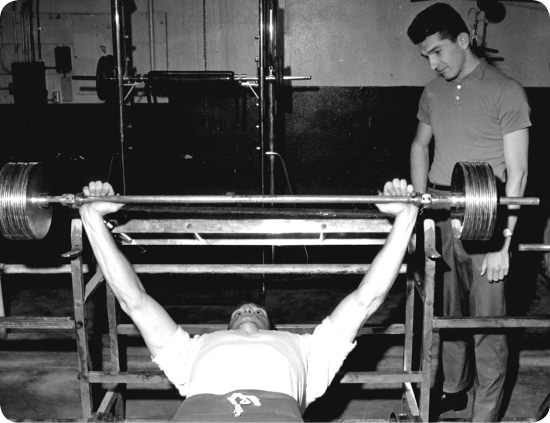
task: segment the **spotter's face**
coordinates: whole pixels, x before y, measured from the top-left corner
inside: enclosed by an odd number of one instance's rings
[[[270,323],[269,318],[265,309],[253,303],[247,303],[239,307],[232,313],[229,325],[229,329],[253,328],[266,330],[270,330]]]
[[[421,55],[429,61],[430,68],[435,71],[441,76],[449,82],[458,78],[460,80],[463,76],[466,57],[465,51],[468,45],[461,36],[456,43],[448,39],[442,39],[438,33],[426,37],[424,41],[419,44],[420,51]]]

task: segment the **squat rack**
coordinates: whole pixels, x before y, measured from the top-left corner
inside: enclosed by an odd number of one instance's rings
[[[276,159],[283,160],[278,151],[278,136],[276,132],[278,117],[277,98],[286,81],[301,80],[310,80],[312,76],[298,76],[284,75],[283,57],[278,53],[278,0],[258,0],[258,34],[259,46],[257,60],[257,74],[254,78],[246,75],[236,75],[231,71],[168,71],[154,70],[145,75],[129,76],[127,66],[124,20],[124,6],[122,0],[111,0],[113,55],[104,56],[99,59],[95,78],[98,97],[102,100],[116,100],[118,108],[118,128],[122,177],[122,194],[126,194],[125,159],[125,122],[126,88],[144,84],[149,88],[157,84],[186,83],[192,84],[201,83],[237,83],[251,88],[258,100],[258,130],[261,170],[261,194],[276,195],[276,176],[275,169]],[[73,76],[73,79],[90,79],[89,77]]]

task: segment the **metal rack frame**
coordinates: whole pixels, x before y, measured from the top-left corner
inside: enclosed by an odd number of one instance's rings
[[[130,245],[151,245],[151,240],[155,240],[155,245],[174,245],[174,240],[179,241],[181,233],[200,228],[200,233],[192,232],[194,239],[186,241],[198,245],[311,245],[345,245],[345,240],[338,238],[338,244],[332,243],[331,235],[354,229],[350,245],[380,245],[391,228],[391,223],[385,217],[370,217],[362,219],[314,220],[305,225],[303,218],[283,221],[284,231],[274,231],[272,227],[281,223],[274,219],[258,219],[253,231],[242,230],[247,226],[237,219],[178,219],[132,220],[114,229],[114,233],[132,234]],[[340,376],[342,383],[354,383],[379,387],[401,384],[403,388],[403,409],[400,414],[405,413],[412,418],[427,421],[428,417],[431,374],[430,362],[432,345],[433,301],[435,263],[430,249],[424,257],[423,269],[415,272],[409,263],[401,265],[400,274],[407,274],[406,305],[406,317],[404,323],[381,328],[363,327],[358,335],[379,334],[403,335],[403,370],[397,371],[349,372]],[[151,384],[166,383],[167,379],[160,372],[144,372],[122,371],[119,336],[139,336],[134,324],[120,324],[117,319],[118,308],[116,300],[110,289],[107,289],[107,306],[111,361],[111,371],[91,369],[85,325],[80,326],[79,322],[85,321],[85,316],[80,313],[85,309],[76,306],[85,302],[104,279],[98,270],[85,285],[81,278],[82,226],[80,220],[75,219],[72,224],[73,251],[78,252],[71,257],[75,298],[75,322],[77,330],[77,346],[79,358],[82,407],[84,418],[92,420],[124,419],[124,393],[126,384]],[[292,265],[238,264],[234,265],[162,264],[138,264],[134,266],[137,273],[152,274],[232,274],[363,274],[368,270],[369,264],[310,264]],[[105,384],[109,387],[97,410],[92,410],[91,384]],[[415,317],[415,290],[424,304],[422,328],[420,333],[414,334],[413,324]],[[223,329],[222,325],[181,325],[192,334],[203,333]],[[278,329],[301,333],[313,332],[314,325],[291,324],[278,326]],[[413,362],[413,339],[418,335],[423,352],[419,364]],[[434,233],[427,230],[424,237],[429,240]],[[312,236],[304,239],[304,234]]]

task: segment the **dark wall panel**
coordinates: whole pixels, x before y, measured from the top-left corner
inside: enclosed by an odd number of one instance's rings
[[[409,150],[416,126],[417,101],[423,89],[416,87],[317,87],[304,89],[284,90],[279,99],[280,116],[285,130],[280,132],[276,150],[284,159],[294,194],[363,194],[376,193],[386,180],[395,177],[409,177]],[[132,194],[252,194],[261,192],[261,177],[258,132],[258,110],[255,97],[238,92],[224,95],[183,93],[173,96],[170,104],[138,104],[127,108],[127,131],[125,152],[127,164],[127,193]],[[79,192],[83,184],[92,179],[110,179],[119,191],[121,185],[117,108],[109,104],[93,105],[58,105],[29,106],[9,105],[0,106],[2,121],[2,144],[0,164],[10,161],[39,161],[45,164],[49,175],[52,194]],[[527,195],[549,200],[547,147],[550,125],[546,116],[546,103],[550,88],[528,88],[527,92],[532,110],[530,172]],[[541,235],[540,226],[547,216],[548,208],[523,208],[528,217],[522,220],[525,236],[531,242],[537,242]],[[72,211],[57,212],[54,225],[64,226]],[[282,167],[279,162],[276,168],[280,193],[286,193]],[[64,235],[63,249],[68,241],[68,229]]]

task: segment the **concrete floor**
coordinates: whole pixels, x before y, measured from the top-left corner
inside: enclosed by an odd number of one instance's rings
[[[82,420],[75,344],[71,333],[48,332],[32,333],[20,330],[10,332],[6,340],[0,340],[0,407],[4,417],[12,421]],[[504,421],[534,421],[535,415],[550,389],[550,330],[524,330],[513,331],[510,337],[511,352],[508,398]],[[358,385],[333,385],[323,398],[312,406],[306,415],[311,421],[336,421],[347,420],[388,421],[392,412],[398,413],[401,409],[401,389],[363,389]],[[295,280],[287,283],[273,282],[274,289],[268,289],[266,305],[275,317],[275,323],[300,322],[306,323],[318,321],[320,313],[328,312],[355,282],[342,282],[338,288],[320,288],[302,280]],[[71,313],[72,300],[69,284],[66,280],[30,281],[17,276],[3,276],[3,288],[11,315],[66,315]],[[169,420],[181,402],[174,390],[164,386],[128,386],[126,414],[128,421]],[[401,366],[401,347],[395,337],[372,335],[364,337],[355,353],[365,355],[366,366],[372,369],[397,368]],[[215,307],[205,304],[204,294],[196,290],[182,294],[187,300],[186,322],[204,322],[204,312],[207,311],[211,324],[225,321],[229,309],[235,302],[233,297],[243,296],[243,292],[231,292],[225,299],[218,295]],[[398,280],[386,302],[372,319],[372,323],[381,324],[397,322],[402,316],[402,304],[403,280]],[[550,314],[550,283],[541,276],[536,282],[535,293],[525,311],[526,315]],[[128,368],[151,369],[148,353],[137,338],[128,349]],[[100,334],[102,309],[96,304],[91,304],[89,311],[91,333]],[[471,401],[468,408],[460,412],[449,412],[439,417],[441,421],[462,421],[468,418]],[[244,287],[244,296],[255,296],[257,284]],[[108,361],[107,350],[99,351],[104,363]],[[172,294],[165,294],[175,303],[181,301]],[[299,310],[301,320],[293,314],[287,310]],[[176,315],[175,307],[168,305],[169,310]],[[301,285],[301,289],[294,289],[295,284]],[[159,292],[166,290],[165,284]]]

